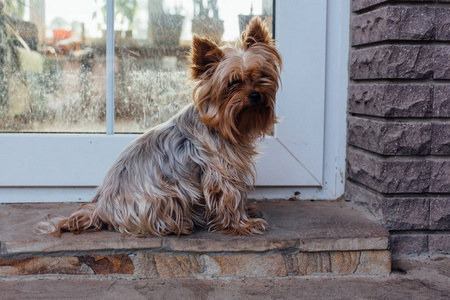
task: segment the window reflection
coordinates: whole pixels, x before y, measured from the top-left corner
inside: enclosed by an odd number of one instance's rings
[[[98,28],[99,20],[92,15],[99,8],[95,0],[64,1],[50,0],[12,0],[1,1],[0,34],[0,61],[0,90],[1,96],[0,119],[0,131],[7,132],[105,132],[103,123],[105,106],[105,40],[101,38],[101,32]]]
[[[106,0],[79,0],[75,1],[47,0],[0,0],[0,132],[105,132],[106,82]],[[273,2],[266,0],[115,0],[115,132],[141,132],[169,118],[183,106],[191,101],[192,88],[186,84],[187,74],[185,68],[187,54],[193,33],[203,36],[207,35],[219,44],[237,39],[252,15],[261,15],[271,21]]]

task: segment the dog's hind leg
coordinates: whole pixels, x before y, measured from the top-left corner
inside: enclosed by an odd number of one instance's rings
[[[60,236],[61,232],[65,231],[69,231],[73,233],[78,234],[84,231],[98,231],[107,226],[99,217],[95,212],[95,209],[98,203],[94,202],[93,203],[83,204],[78,210],[73,213],[68,217],[57,217],[49,218],[49,220],[38,223],[35,228],[35,233],[44,233],[51,234],[56,236]]]

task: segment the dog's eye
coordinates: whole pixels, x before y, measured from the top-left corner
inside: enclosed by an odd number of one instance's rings
[[[268,74],[264,73],[262,73],[259,78],[259,82],[263,84],[270,84],[271,80],[271,78]]]
[[[232,88],[236,85],[242,82],[239,80],[234,80],[228,83],[228,89]]]

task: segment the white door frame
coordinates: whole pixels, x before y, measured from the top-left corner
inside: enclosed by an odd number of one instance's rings
[[[302,79],[307,81],[298,85],[298,90],[304,88],[309,90],[305,93],[300,90],[301,97],[308,99],[314,98],[314,94],[323,93],[324,101],[323,144],[322,161],[314,161],[302,160],[301,156],[306,153],[306,149],[299,149],[296,158],[298,162],[312,170],[314,164],[322,167],[321,185],[304,186],[258,186],[250,196],[256,199],[312,199],[333,200],[342,196],[344,192],[346,140],[346,120],[348,76],[350,6],[351,0],[326,0],[326,7],[326,44],[324,90],[313,90],[317,85],[307,83],[309,71],[304,72],[304,63],[306,59],[314,59],[314,54],[310,54],[305,60],[299,57],[297,61],[292,61],[293,67],[304,74]],[[285,12],[291,13],[291,16],[283,16],[276,11],[276,21],[288,20],[284,26],[291,26],[289,33],[293,43],[282,49],[284,57],[291,52],[298,53],[298,49],[302,48],[304,41],[302,37],[317,28],[315,22],[311,20],[310,11],[307,6],[313,4],[321,5],[316,1],[278,0],[277,5],[277,10],[281,9]],[[310,129],[314,120],[307,120],[298,124],[288,126],[293,132]],[[301,115],[304,107],[300,106],[292,113]],[[292,17],[296,12],[300,12],[296,19]],[[281,35],[276,26],[277,38]],[[298,26],[299,21],[305,27]],[[308,151],[316,151],[310,147]],[[286,100],[281,96],[281,101]],[[277,134],[276,139],[281,138]],[[301,139],[306,139],[303,135]]]
[[[284,60],[285,70],[282,76],[282,87],[278,101],[278,114],[284,117],[276,129],[275,136],[262,142],[264,154],[259,158],[257,166],[257,188],[250,194],[250,198],[285,198],[334,200],[344,193],[346,113],[348,74],[350,0],[278,0],[276,4],[275,31]],[[0,134],[0,203],[23,202],[60,202],[89,201],[95,192],[95,187],[100,184],[107,170],[117,156],[137,135],[65,134],[6,134]],[[324,18],[321,22],[311,17],[312,9]],[[308,44],[308,39],[316,39],[316,49]]]

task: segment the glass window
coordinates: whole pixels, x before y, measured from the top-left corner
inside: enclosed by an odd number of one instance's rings
[[[262,15],[271,25],[273,0],[115,0],[114,26],[115,56],[114,99],[106,99],[106,22],[107,0],[12,0],[3,2],[0,18],[0,132],[68,132],[105,133],[106,101],[114,101],[114,131],[120,133],[142,132],[151,127],[168,119],[191,100],[193,87],[187,84],[186,59],[193,33],[203,36],[208,36],[220,44],[238,39],[252,15]]]
[[[105,132],[104,120],[105,116],[105,40],[100,29],[103,20],[93,14],[99,9],[96,0],[61,1],[57,0],[13,0],[4,2],[0,22],[0,96],[0,131],[5,132]]]

